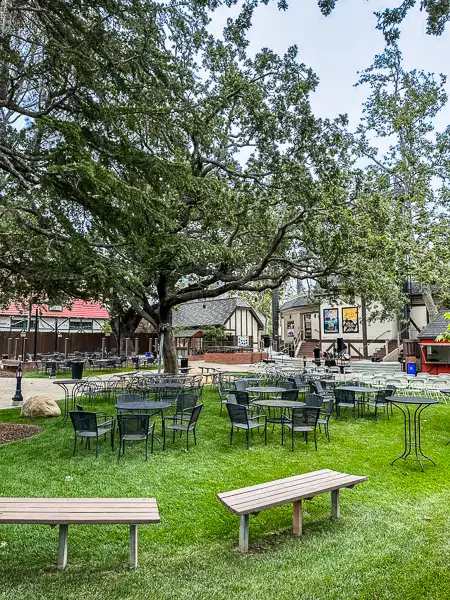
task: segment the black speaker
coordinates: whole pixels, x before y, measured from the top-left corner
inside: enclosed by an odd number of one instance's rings
[[[340,353],[344,351],[346,347],[344,343],[344,339],[342,337],[338,337],[337,340],[337,352]]]
[[[268,335],[264,335],[262,336],[264,344],[264,348],[270,348],[270,336]]]

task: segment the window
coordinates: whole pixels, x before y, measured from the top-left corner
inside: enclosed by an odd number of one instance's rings
[[[11,324],[10,322],[11,329],[18,330],[26,330],[27,326],[27,319],[23,317],[11,317]]]
[[[69,324],[69,331],[88,332],[92,332],[93,328],[93,320],[70,319]]]

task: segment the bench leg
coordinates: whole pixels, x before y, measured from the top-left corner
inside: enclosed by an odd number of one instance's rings
[[[133,569],[138,567],[138,526],[133,524],[130,527],[130,567]]]
[[[58,556],[57,569],[63,569],[66,567],[67,563],[68,539],[68,524],[59,524],[59,545]]]
[[[298,500],[293,503],[293,535],[298,536],[302,536],[302,500]]]
[[[332,519],[339,519],[340,517],[340,490],[336,490],[331,492],[332,514]]]
[[[241,515],[240,518],[239,542],[239,549],[243,552],[248,551],[249,533],[249,515]]]

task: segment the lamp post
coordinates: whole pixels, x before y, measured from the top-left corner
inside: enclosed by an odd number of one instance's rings
[[[23,397],[21,389],[21,383],[23,375],[23,372],[21,367],[21,363],[19,363],[19,364],[16,371],[16,387],[15,394],[12,399],[12,402],[13,406],[17,406],[22,404],[23,400]]]

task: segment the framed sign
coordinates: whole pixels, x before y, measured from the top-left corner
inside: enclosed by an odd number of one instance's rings
[[[238,336],[237,341],[237,345],[240,347],[248,347],[249,345],[249,336]]]
[[[342,309],[342,321],[343,333],[359,333],[359,320],[358,307],[346,307]]]
[[[339,323],[338,308],[332,308],[323,310],[324,318],[324,333],[339,333]]]
[[[287,324],[287,337],[294,337],[294,321],[288,321]]]

